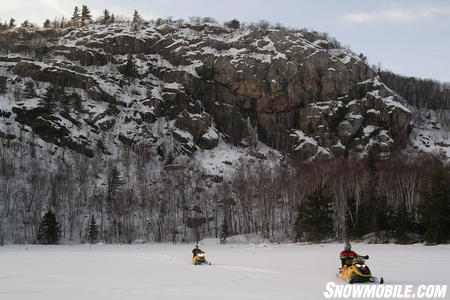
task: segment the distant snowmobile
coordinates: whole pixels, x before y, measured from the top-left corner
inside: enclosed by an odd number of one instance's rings
[[[192,261],[192,264],[197,265],[203,265],[201,264],[211,265],[211,263],[206,260],[205,256],[203,251],[199,251],[194,257]]]
[[[352,259],[350,263],[343,266],[339,271],[337,275],[344,280],[351,284],[356,283],[362,283],[367,282],[378,283],[383,284],[384,282],[383,276],[379,279],[373,276],[372,276],[371,272],[369,268],[365,263],[365,259],[369,259],[369,256],[357,256]]]

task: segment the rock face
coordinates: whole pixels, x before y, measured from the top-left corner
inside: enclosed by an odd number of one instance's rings
[[[234,30],[208,23],[146,24],[134,31],[129,24],[96,25],[80,28],[26,32],[8,30],[0,34],[0,66],[8,76],[10,84],[22,88],[26,80],[34,80],[41,89],[40,95],[33,103],[24,101],[14,106],[15,120],[21,124],[28,126],[44,140],[92,156],[106,153],[94,147],[105,133],[110,133],[115,139],[132,147],[152,149],[162,156],[194,153],[198,148],[211,149],[217,146],[220,139],[238,145],[246,144],[249,134],[247,119],[257,128],[260,141],[273,148],[297,155],[303,159],[363,154],[368,152],[385,153],[404,148],[409,137],[411,114],[360,57],[343,49],[336,49],[331,42],[294,32],[253,28]],[[45,87],[50,84],[62,86],[81,97],[81,109],[62,112],[60,107],[51,115],[38,109]],[[130,52],[136,67],[136,77],[125,77],[121,72]],[[64,126],[68,123],[79,131],[83,128],[90,134],[74,135],[73,129]]]

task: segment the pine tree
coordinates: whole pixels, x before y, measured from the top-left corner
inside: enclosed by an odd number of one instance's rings
[[[74,21],[79,21],[80,19],[80,14],[78,6],[76,6],[75,5],[74,10],[71,20]]]
[[[69,96],[72,107],[75,111],[82,113],[83,111],[83,106],[81,97],[78,93],[74,92]]]
[[[122,185],[124,185],[124,181],[122,180],[120,172],[118,168],[114,166],[108,175],[106,205],[107,211],[112,217],[112,225],[110,229],[110,233],[117,238],[121,235],[121,223],[118,217],[122,214],[124,206],[123,202],[119,200],[118,194]],[[109,237],[112,238],[111,234]]]
[[[239,29],[240,27],[240,23],[237,19],[233,19],[233,20],[226,22],[224,24],[226,27],[234,29]]]
[[[21,27],[23,28],[27,28],[31,27],[31,26],[28,20],[25,20],[25,21],[21,23]]]
[[[431,177],[431,180],[426,190],[422,192],[423,201],[418,207],[419,214],[421,219],[421,224],[424,229],[424,239],[429,243],[441,243],[450,239],[450,177],[447,170],[442,167],[440,167],[434,171]]]
[[[111,17],[109,12],[106,8],[103,12],[103,16],[102,23],[105,24],[109,24]]]
[[[116,194],[116,193],[124,183],[124,182],[121,177],[121,174],[117,166],[114,166],[111,170],[108,177],[108,194],[107,196],[109,201],[113,200]]]
[[[133,56],[130,54],[128,54],[126,63],[122,68],[122,74],[126,77],[136,77],[137,75],[137,69],[133,59]]]
[[[80,17],[81,25],[83,26],[92,21],[92,18],[91,13],[89,9],[86,5],[82,5],[81,18]]]
[[[92,214],[91,219],[89,224],[88,233],[88,241],[90,244],[94,244],[98,239],[98,227],[95,221],[95,219],[93,215]]]
[[[11,18],[9,22],[9,28],[13,28],[16,27],[15,20],[14,18]]]
[[[7,89],[7,78],[3,76],[0,76],[0,94],[6,93]]]
[[[41,107],[45,108],[49,113],[53,113],[55,109],[58,102],[63,103],[66,101],[67,97],[64,87],[57,87],[53,85],[49,85],[51,86],[48,86],[43,96],[42,100]]]
[[[137,11],[138,10],[135,10],[133,16],[131,25],[133,30],[136,31],[137,31],[142,22],[142,18],[141,17]]]
[[[33,82],[31,81],[27,81],[25,82],[24,97],[27,98],[33,98],[37,96],[37,95],[34,88],[35,87]]]
[[[54,213],[50,210],[48,210],[41,220],[38,230],[37,241],[40,244],[44,244],[48,245],[51,244],[55,244],[59,241],[60,235],[60,226],[56,219]]]
[[[71,18],[71,24],[74,26],[78,27],[80,22],[80,12],[78,6],[75,6],[74,9],[73,14]]]
[[[132,22],[135,23],[137,23],[141,21],[141,17],[138,12],[137,10],[134,10]]]
[[[46,28],[50,28],[51,23],[52,22],[48,19],[47,18],[43,24],[43,27]]]
[[[333,212],[332,203],[335,197],[329,192],[325,183],[321,182],[315,189],[314,191],[307,195],[305,201],[298,207],[298,217],[294,229],[297,234],[297,237],[302,238],[302,236],[306,236],[306,240],[315,242],[324,240],[330,237],[334,234],[333,225]]]

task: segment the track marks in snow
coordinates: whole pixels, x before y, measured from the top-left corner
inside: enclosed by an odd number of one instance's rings
[[[267,269],[263,269],[250,267],[241,266],[225,265],[215,265],[221,268],[232,270],[242,271],[245,272],[256,273],[275,274],[281,274],[281,272]]]

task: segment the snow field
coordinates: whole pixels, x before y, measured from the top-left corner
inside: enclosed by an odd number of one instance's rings
[[[342,244],[303,245],[305,244],[236,244],[218,245],[216,240],[206,240],[199,245],[206,253],[206,258],[212,262],[212,266],[191,266],[191,252],[193,245],[154,244],[132,245],[110,245],[42,246],[24,246],[15,245],[0,247],[0,299],[53,299],[186,299],[324,299],[325,286],[330,280],[343,285],[341,280],[336,278],[336,271],[340,264],[338,257]],[[357,253],[371,256],[366,262],[375,276],[383,276],[387,284],[405,284],[417,286],[424,284],[449,284],[450,245],[431,246],[415,245],[380,245],[354,244],[353,248]]]

